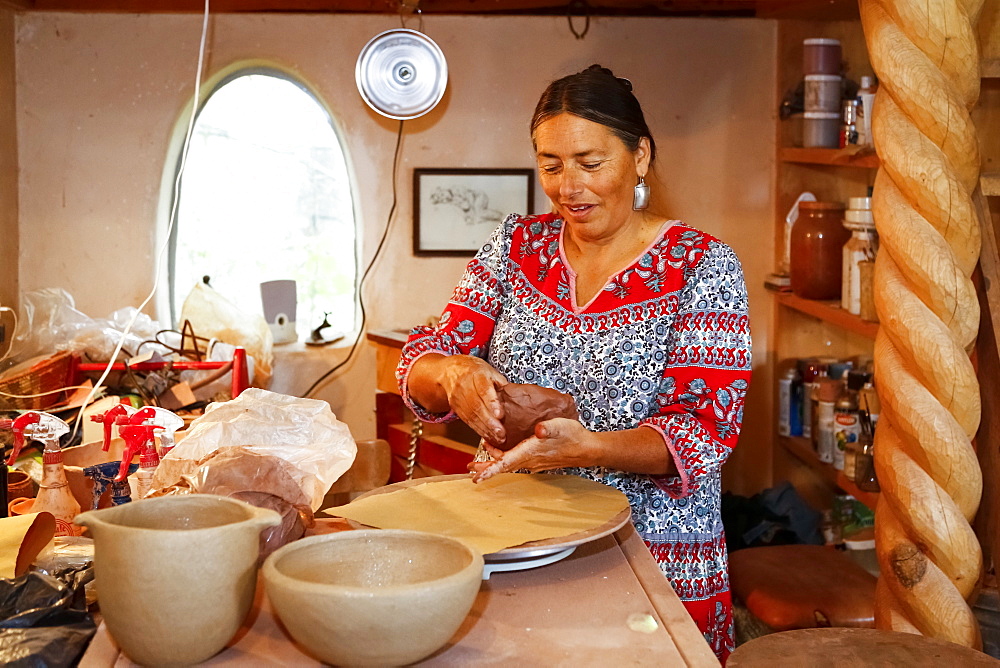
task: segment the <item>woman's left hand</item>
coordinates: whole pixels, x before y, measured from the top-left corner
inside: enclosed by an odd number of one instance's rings
[[[595,465],[594,456],[595,434],[586,429],[579,421],[566,418],[555,418],[536,424],[534,435],[505,452],[487,445],[483,446],[495,460],[490,462],[475,462],[470,465],[474,482],[480,482],[500,473],[521,470],[536,472],[566,467]]]

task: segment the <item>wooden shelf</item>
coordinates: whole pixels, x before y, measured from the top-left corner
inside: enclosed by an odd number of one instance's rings
[[[800,437],[779,437],[779,441],[785,449],[813,470],[822,478],[832,485],[851,495],[872,510],[876,508],[879,496],[878,492],[869,492],[861,490],[853,481],[849,480],[843,472],[836,469],[831,464],[820,461],[813,448],[810,440]]]
[[[857,334],[874,340],[879,328],[878,323],[866,321],[842,309],[836,301],[821,301],[804,299],[791,293],[775,293],[776,300],[783,306],[793,309]]]
[[[779,159],[784,162],[850,167],[868,169],[874,169],[879,167],[880,161],[872,148],[859,149],[797,148],[782,148],[779,152]]]

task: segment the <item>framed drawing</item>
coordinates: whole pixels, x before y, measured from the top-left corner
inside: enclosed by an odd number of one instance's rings
[[[528,214],[533,213],[534,185],[534,171],[530,169],[473,169],[419,168],[414,170],[413,205],[414,226],[413,245],[414,254],[418,256],[472,256],[481,247],[504,218],[511,213]]]

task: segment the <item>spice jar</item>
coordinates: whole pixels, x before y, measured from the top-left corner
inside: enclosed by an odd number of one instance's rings
[[[838,299],[841,293],[842,281],[842,255],[843,247],[850,237],[850,231],[843,227],[844,205],[836,202],[815,202],[801,201],[799,205],[799,216],[791,231],[790,275],[792,292],[803,298],[822,300]]]

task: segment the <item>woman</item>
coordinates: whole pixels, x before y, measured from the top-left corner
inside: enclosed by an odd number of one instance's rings
[[[733,646],[726,552],[720,514],[720,468],[737,442],[751,366],[747,302],[741,266],[730,248],[707,234],[648,212],[645,178],[655,158],[655,145],[629,82],[596,65],[552,83],[538,102],[531,125],[541,184],[553,207],[552,213],[532,217],[508,216],[471,262],[436,328],[415,328],[403,350],[398,375],[404,400],[425,422],[461,418],[489,442],[503,442],[502,410],[495,389],[508,382],[540,384],[574,396],[580,420],[554,419],[540,423],[532,436],[505,453],[483,444],[492,459],[472,465],[477,482],[503,471],[560,469],[614,486],[628,496],[636,529],[720,659],[725,660]]]

